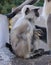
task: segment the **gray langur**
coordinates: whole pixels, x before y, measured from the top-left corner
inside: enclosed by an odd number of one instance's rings
[[[26,5],[22,8],[21,12],[22,14],[22,18],[21,16],[13,26],[11,32],[11,45],[14,52],[17,56],[25,58],[28,58],[33,55],[31,52],[32,44],[31,46],[31,41],[33,33],[33,30],[35,30],[34,22],[34,18],[35,19],[39,16],[38,9],[40,8],[32,5]]]

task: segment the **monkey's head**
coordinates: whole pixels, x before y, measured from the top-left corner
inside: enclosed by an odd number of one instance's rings
[[[38,11],[40,7],[38,7],[31,5],[26,5],[22,8],[21,12],[23,17],[27,19],[31,22],[34,22],[39,16],[39,12]]]

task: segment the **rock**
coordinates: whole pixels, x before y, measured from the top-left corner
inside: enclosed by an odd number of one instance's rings
[[[1,48],[0,51],[0,65],[49,65],[47,64],[51,65],[51,55],[44,55],[40,57],[35,59],[36,58],[32,59],[24,59],[16,57],[16,56],[9,51],[9,49],[8,49],[4,47],[5,48]]]

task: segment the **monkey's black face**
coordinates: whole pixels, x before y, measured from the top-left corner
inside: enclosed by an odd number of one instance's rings
[[[39,17],[39,14],[38,9],[34,9],[35,15],[37,17]]]
[[[38,19],[36,18],[39,17],[39,11],[38,13],[39,8],[35,9],[37,8],[30,10],[28,7],[25,12],[25,17],[31,21],[34,20]]]

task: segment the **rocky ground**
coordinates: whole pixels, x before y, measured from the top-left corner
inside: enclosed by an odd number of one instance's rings
[[[0,51],[0,65],[51,65],[51,55],[44,55],[38,58],[34,59],[24,59],[18,58],[14,55],[6,48],[4,47],[5,48],[1,48]]]

